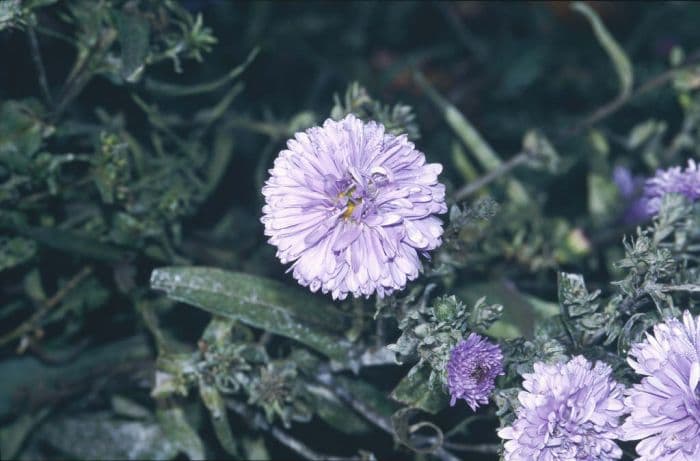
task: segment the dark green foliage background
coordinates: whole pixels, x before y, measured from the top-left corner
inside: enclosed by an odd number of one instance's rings
[[[364,459],[498,459],[497,426],[510,420],[519,374],[536,361],[578,353],[609,360],[624,383],[634,379],[622,361],[628,345],[663,314],[697,306],[698,260],[688,248],[699,241],[697,207],[671,200],[663,217],[624,252],[623,235],[636,235],[635,226],[620,219],[626,205],[612,182],[613,166],[622,165],[641,177],[698,156],[700,106],[698,61],[700,6],[693,2],[595,2],[593,7],[633,64],[632,94],[622,92],[613,64],[585,18],[564,2],[272,2],[120,0],[0,0],[0,444],[2,458],[315,458],[325,454]],[[443,247],[426,266],[425,276],[392,299],[337,302],[299,289],[262,235],[260,190],[276,154],[294,132],[348,112],[380,120],[397,132],[406,131],[431,162],[442,162],[451,209]],[[449,345],[470,331],[485,332],[503,342],[509,367],[495,404],[474,414],[462,403],[446,409],[439,364]],[[463,115],[511,169],[497,172],[495,180],[468,194],[461,189],[490,170],[450,108]],[[402,366],[381,353],[389,343],[403,361]],[[596,120],[589,117],[619,98],[620,104]],[[445,445],[427,455],[436,435],[444,433]],[[174,269],[169,266],[204,266],[226,270]],[[419,325],[429,325],[427,337],[414,336]]]

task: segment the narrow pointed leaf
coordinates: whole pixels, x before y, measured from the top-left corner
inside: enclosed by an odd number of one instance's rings
[[[347,317],[332,305],[319,300],[311,294],[287,286],[276,281],[248,274],[224,271],[219,269],[200,267],[167,267],[154,270],[151,277],[151,287],[155,289],[165,291],[171,299],[187,303],[217,315],[238,320],[249,325],[298,341],[338,361],[346,361],[349,350],[349,343],[338,334],[347,327]]]

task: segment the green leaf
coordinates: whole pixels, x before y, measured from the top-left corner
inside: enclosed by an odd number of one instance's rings
[[[452,104],[441,95],[437,91],[421,73],[416,73],[416,80],[417,82],[435,104],[442,111],[446,122],[467,148],[469,148],[484,169],[490,171],[495,169],[502,164],[501,158],[482,136],[469,120]]]
[[[111,398],[111,405],[115,414],[128,418],[135,419],[152,419],[152,415],[149,410],[133,400],[123,396],[114,394]]]
[[[156,413],[157,418],[166,440],[173,444],[177,450],[186,454],[190,460],[199,460],[205,458],[204,446],[202,441],[197,433],[192,427],[188,421],[182,408],[176,405],[158,409]]]
[[[17,358],[5,360],[0,366],[0,419],[21,408],[27,400],[39,401],[43,396],[70,393],[79,393],[84,389],[75,383],[89,382],[88,377],[99,376],[152,358],[152,352],[143,337],[133,337],[86,351],[77,358],[64,366],[47,366],[33,357]]]
[[[614,183],[606,176],[595,173],[590,173],[587,178],[588,194],[588,209],[590,214],[597,222],[610,215],[616,206],[619,206],[618,190]]]
[[[236,443],[233,437],[226,410],[225,402],[218,390],[214,387],[207,384],[200,378],[199,387],[200,395],[205,405],[209,411],[211,423],[215,430],[216,435],[221,445],[228,454],[235,456],[237,455]]]
[[[254,439],[249,437],[241,437],[241,443],[244,454],[243,459],[258,460],[271,460],[272,458],[267,449],[264,437],[261,436]]]
[[[23,2],[23,6],[28,9],[32,9],[39,8],[51,5],[57,2],[59,0],[26,0]]]
[[[413,408],[417,408],[432,414],[436,413],[443,409],[447,404],[448,400],[447,395],[438,380],[429,364],[424,362],[418,362],[398,384],[391,394],[392,398]]]
[[[606,52],[612,61],[620,84],[619,97],[627,97],[631,92],[634,80],[632,64],[625,52],[606,28],[595,11],[585,3],[581,2],[574,2],[570,8],[584,15],[590,23],[599,42]]]
[[[538,130],[530,129],[526,133],[523,139],[523,149],[530,154],[527,162],[530,167],[534,169],[538,169],[547,171],[551,173],[556,173],[560,167],[561,160],[554,147],[545,135]]]
[[[110,291],[100,282],[98,277],[94,276],[90,276],[80,282],[79,289],[70,291],[63,299],[60,310],[53,311],[57,317],[62,316],[62,312],[72,312],[73,315],[84,315],[87,311],[96,309],[103,305],[110,297]]]
[[[110,262],[116,262],[128,259],[130,252],[125,248],[101,242],[81,233],[63,230],[59,228],[28,226],[0,216],[0,230],[6,230],[14,232],[48,247],[70,254],[75,254],[99,260]]]
[[[588,292],[582,275],[572,273],[558,272],[558,297],[564,313],[570,317],[578,317],[592,314],[598,309],[599,303],[594,301],[600,295],[600,290],[590,293]]]
[[[210,126],[224,115],[236,98],[244,90],[244,84],[240,82],[236,84],[222,97],[218,101],[214,106],[201,110],[194,114],[193,122],[204,127]]]
[[[213,144],[213,153],[207,167],[206,182],[203,193],[204,197],[207,198],[215,191],[224,175],[228,171],[228,167],[234,152],[234,139],[231,130],[227,128],[219,128],[216,132]]]
[[[399,406],[397,403],[387,398],[386,394],[365,381],[358,379],[354,379],[340,375],[335,379],[339,386],[343,387],[352,395],[355,400],[360,401],[374,412],[389,419],[393,413],[398,410]]]
[[[100,412],[59,419],[43,426],[39,438],[69,457],[80,459],[123,459],[134,460],[143,459],[166,460],[174,458],[177,454],[177,446],[167,439],[158,424],[153,421],[134,421],[114,419],[106,412]]]
[[[452,156],[452,162],[458,173],[461,175],[465,182],[470,182],[476,180],[479,175],[476,169],[468,158],[462,147],[458,142],[454,141],[451,148]]]
[[[8,0],[0,2],[0,31],[7,27],[10,27],[22,21],[22,12],[20,0]]]
[[[46,301],[47,297],[42,281],[41,274],[39,268],[34,268],[25,275],[23,282],[23,288],[26,295],[35,303],[42,303]]]
[[[650,119],[636,125],[631,129],[627,139],[627,147],[630,149],[637,149],[647,142],[660,134],[664,134],[665,130],[664,123],[661,121]]]
[[[313,400],[316,414],[325,422],[336,429],[346,434],[365,434],[371,432],[371,427],[344,404],[330,391],[326,388],[321,386],[316,386],[308,384],[306,388]]]
[[[16,458],[24,442],[34,429],[47,415],[51,409],[47,407],[40,410],[35,414],[23,414],[13,422],[0,428],[0,457],[5,460]]]
[[[326,303],[311,295],[269,279],[248,274],[224,271],[219,269],[202,267],[166,267],[154,270],[151,276],[151,288],[165,291],[170,298],[196,306],[214,314],[238,320],[249,325],[296,340],[334,359],[342,362],[347,360],[351,345],[337,334],[347,328],[348,318],[331,304]]]
[[[122,12],[115,12],[119,40],[121,48],[121,67],[120,72],[122,77],[128,82],[136,82],[142,74],[145,66],[145,62],[149,49],[150,26],[148,21],[143,17],[134,14],[130,14]]]
[[[0,119],[2,123],[0,127],[0,164],[6,165],[13,170],[21,172],[27,172],[32,156],[40,149],[43,138],[51,132],[52,128],[44,125],[42,121],[43,110],[38,102],[34,100],[19,101],[13,100],[4,102],[0,106]]]
[[[546,68],[546,64],[551,45],[545,42],[529,42],[529,46],[519,46],[508,49],[505,55],[500,56],[499,62],[507,63],[507,67],[503,70],[500,84],[496,90],[499,98],[510,99],[521,97],[526,90],[534,85],[542,75]]]
[[[489,302],[506,306],[501,319],[495,322],[488,332],[490,335],[500,338],[513,338],[523,336],[532,337],[534,329],[534,322],[536,318],[534,314],[534,308],[527,298],[519,291],[515,285],[504,280],[490,282],[470,284],[457,290],[457,296],[464,300],[467,304],[474,304],[484,295]]]

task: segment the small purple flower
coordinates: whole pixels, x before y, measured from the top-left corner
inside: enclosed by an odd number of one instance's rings
[[[447,379],[448,387],[451,397],[450,406],[455,405],[457,399],[464,399],[474,412],[480,405],[488,404],[488,399],[494,388],[496,377],[503,374],[503,368],[502,364],[503,358],[500,347],[496,344],[490,342],[476,333],[471,333],[466,340],[462,341],[452,349],[447,366]]]
[[[619,437],[619,418],[624,415],[623,387],[612,379],[610,366],[602,362],[596,362],[594,366],[582,356],[576,356],[567,363],[547,364],[540,362],[534,364],[534,373],[524,374],[523,390],[518,395],[521,406],[516,412],[517,418],[512,425],[499,430],[498,435],[506,440],[504,455],[506,461],[558,460],[607,461],[621,458],[623,452],[614,441]]]
[[[621,196],[625,199],[632,199],[638,192],[643,182],[643,179],[637,176],[633,176],[631,170],[625,167],[618,165],[613,169],[613,180],[619,191]]]
[[[647,210],[648,206],[646,197],[643,196],[644,184],[644,178],[641,176],[635,176],[628,168],[621,166],[616,166],[613,171],[613,182],[617,187],[621,198],[624,204],[624,210],[622,213],[622,222],[628,225],[633,225],[638,224],[647,220],[652,216]]]
[[[300,284],[332,295],[333,299],[344,299],[350,292],[354,297],[368,296],[375,292],[381,297],[403,288],[408,281],[417,278],[422,268],[419,253],[424,255],[441,245],[442,221],[434,215],[446,212],[445,187],[436,179],[442,170],[441,164],[427,164],[424,156],[404,135],[396,136],[386,133],[383,125],[373,122],[365,123],[351,114],[339,121],[327,120],[322,127],[315,127],[299,133],[287,142],[287,149],[281,151],[262,190],[266,203],[261,220],[270,244],[277,246],[277,255],[283,264],[292,262],[293,275]]]
[[[640,461],[700,461],[700,349],[700,317],[695,318],[686,310],[682,321],[671,319],[655,326],[653,334],[631,348],[628,361],[634,370],[643,377],[640,383],[627,390],[625,403],[630,413],[622,427],[624,440],[641,440],[636,448]]]
[[[700,169],[694,160],[690,159],[687,167],[684,171],[678,166],[670,168],[666,170],[657,170],[655,176],[647,180],[644,189],[644,195],[647,201],[647,211],[652,215],[657,214],[660,208],[663,197],[669,193],[676,193],[684,196],[691,201],[697,201],[700,197]]]

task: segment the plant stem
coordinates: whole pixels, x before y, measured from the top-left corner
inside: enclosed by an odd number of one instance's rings
[[[506,174],[516,167],[524,163],[528,158],[530,154],[526,151],[522,151],[479,178],[475,181],[465,185],[455,193],[455,199],[459,201],[463,200],[500,177]]]
[[[34,27],[30,26],[27,29],[27,34],[29,41],[32,58],[37,71],[37,77],[42,95],[48,107],[53,107],[53,101],[50,93],[44,64],[41,55]]]
[[[53,115],[53,119],[58,119],[66,109],[71,102],[77,97],[90,80],[94,73],[93,65],[95,57],[100,57],[104,52],[108,50],[117,37],[117,32],[113,29],[105,30],[94,45],[89,49],[85,55],[79,55],[69,76],[63,87],[61,94],[55,108]]]
[[[446,21],[450,29],[462,46],[479,62],[483,62],[488,54],[482,43],[459,17],[454,10],[456,5],[445,2],[435,2],[434,4]]]

